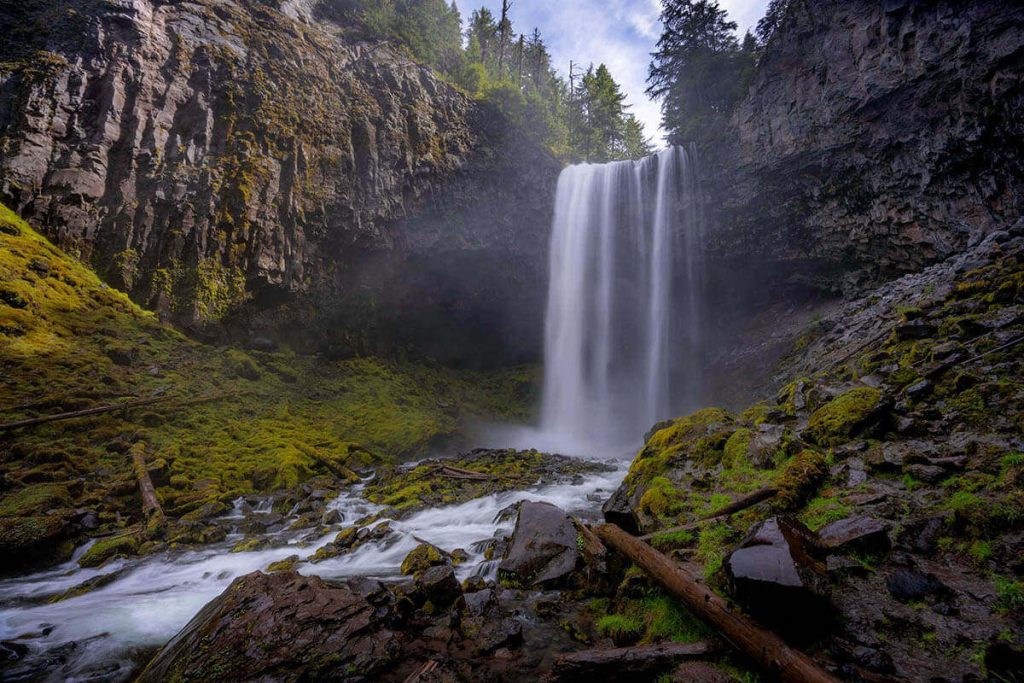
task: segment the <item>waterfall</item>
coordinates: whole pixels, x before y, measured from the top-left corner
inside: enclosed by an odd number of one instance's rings
[[[703,219],[693,152],[674,146],[644,160],[570,166],[563,171],[558,182],[550,252],[550,281],[545,333],[545,364],[541,430],[545,447],[578,454],[619,454],[637,445],[649,426],[695,403],[700,386]]]

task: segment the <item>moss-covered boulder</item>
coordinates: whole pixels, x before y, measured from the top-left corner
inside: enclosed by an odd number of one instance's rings
[[[45,515],[24,517],[0,517],[0,573],[6,573],[35,564],[62,561],[70,558],[74,546],[68,539],[70,528],[67,519],[59,515]]]
[[[119,555],[133,555],[137,553],[142,542],[140,535],[136,532],[127,533],[97,540],[78,560],[79,565],[84,568],[97,567],[113,557]]]
[[[876,416],[883,402],[883,393],[878,389],[870,387],[859,387],[843,393],[812,413],[806,431],[807,437],[822,446],[838,445],[850,439],[855,432]]]
[[[447,554],[439,548],[429,543],[422,543],[406,556],[401,565],[401,573],[406,576],[415,575],[433,566],[446,565],[452,564],[451,559]]]

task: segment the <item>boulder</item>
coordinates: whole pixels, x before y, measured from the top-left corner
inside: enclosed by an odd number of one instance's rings
[[[498,569],[499,580],[509,585],[525,587],[554,586],[565,583],[576,568],[580,553],[577,548],[579,534],[573,520],[563,511],[550,503],[525,502],[521,505],[512,540]]]
[[[933,574],[910,569],[898,569],[886,577],[886,586],[890,594],[899,601],[904,602],[922,599],[929,595],[942,593],[948,590],[942,582]]]
[[[861,552],[878,552],[888,550],[890,546],[888,535],[888,525],[881,521],[868,516],[861,515],[847,518],[830,523],[818,531],[818,535],[821,541],[831,549],[846,552],[852,551]]]
[[[424,599],[435,607],[446,607],[456,601],[462,594],[462,588],[451,567],[447,565],[437,565],[425,569],[416,576],[414,582],[415,589]]]
[[[802,639],[809,636],[821,634],[821,625],[827,622],[830,610],[827,571],[822,561],[823,549],[816,535],[797,520],[787,517],[772,517],[756,525],[726,560],[725,569],[733,596],[750,614],[770,627],[788,635]]]
[[[154,658],[138,680],[143,683],[171,680],[211,681],[232,680],[268,680],[293,681],[308,677],[323,679],[346,679],[354,671],[369,680],[401,652],[401,642],[385,626],[385,621],[374,618],[374,605],[345,585],[329,585],[316,576],[304,577],[290,571],[268,575],[256,572],[237,579],[218,597],[204,607]]]
[[[432,544],[426,543],[422,543],[406,556],[401,565],[401,573],[404,575],[414,575],[434,566],[450,565],[451,561],[450,556],[446,553]]]

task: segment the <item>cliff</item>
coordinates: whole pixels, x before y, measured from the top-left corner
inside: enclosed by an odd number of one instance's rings
[[[749,92],[732,119],[735,145],[719,152],[708,182],[718,210],[710,245],[713,261],[728,263],[730,272],[746,254],[758,254],[753,268],[835,293],[854,294],[957,253],[984,235],[1024,214],[1024,7],[990,0],[923,2],[900,0],[891,2],[794,0],[766,49]]]
[[[57,242],[91,262],[108,281],[175,322],[198,333],[268,336],[303,349],[326,349],[335,355],[407,348],[448,361],[481,364],[528,357],[538,346],[550,204],[559,163],[503,121],[498,113],[470,99],[392,47],[367,40],[356,27],[341,26],[319,16],[315,1],[165,3],[158,0],[72,0],[56,3],[32,0],[0,12],[0,152],[0,197]]]

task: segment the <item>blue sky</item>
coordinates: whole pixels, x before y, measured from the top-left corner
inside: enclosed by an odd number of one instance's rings
[[[661,136],[659,132],[660,112],[658,103],[647,100],[644,94],[649,57],[660,34],[660,0],[512,0],[511,18],[517,32],[528,34],[536,27],[540,29],[560,73],[566,77],[570,59],[581,64],[606,63],[622,87],[634,112],[644,124],[648,134],[660,144]],[[719,4],[739,26],[740,36],[748,28],[752,29],[765,12],[769,0],[719,0]],[[456,0],[465,22],[474,9],[484,5],[500,16],[501,0]]]

